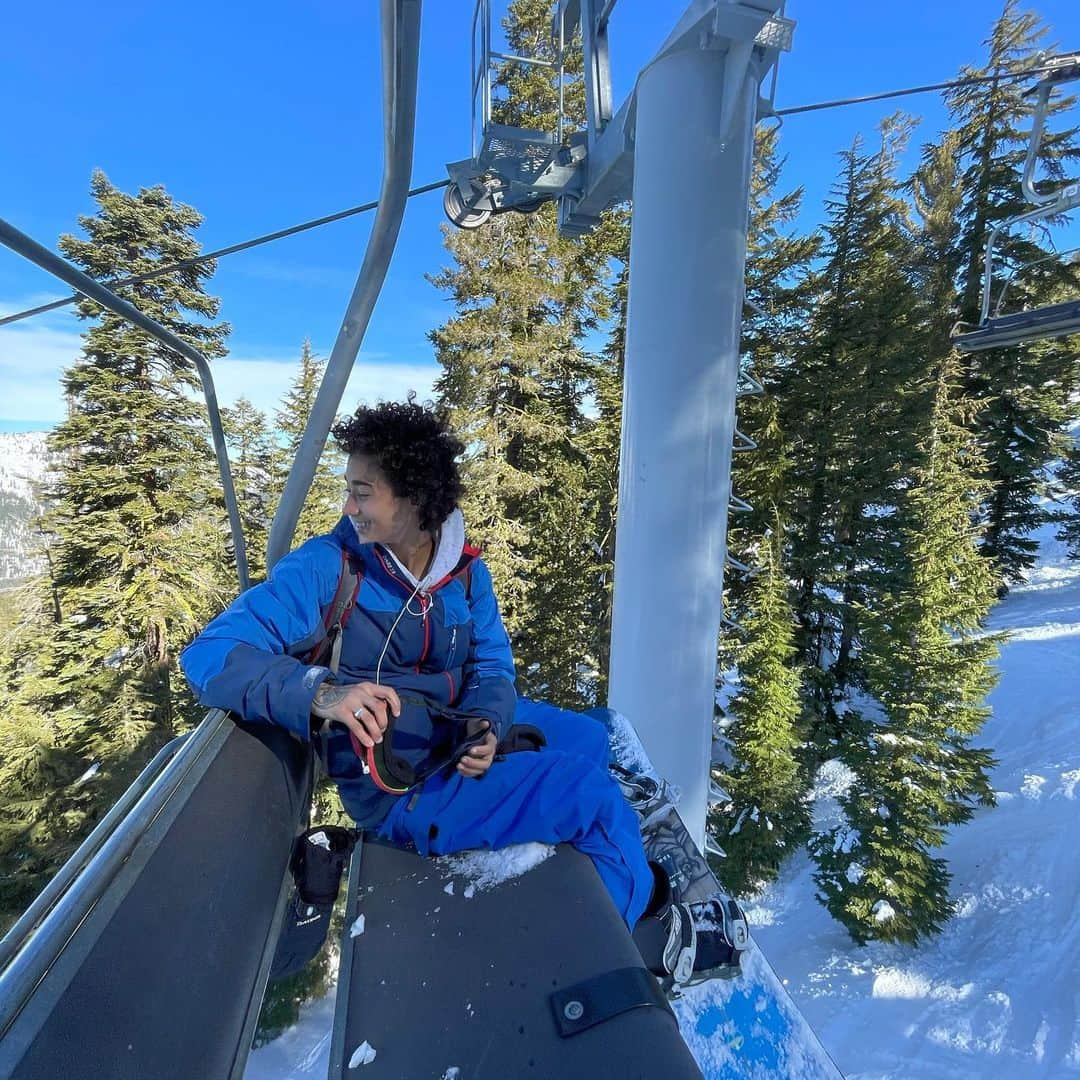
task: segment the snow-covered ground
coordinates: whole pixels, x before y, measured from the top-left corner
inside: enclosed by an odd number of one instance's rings
[[[994,612],[990,628],[1010,632],[1000,659],[1002,678],[991,698],[993,712],[978,743],[992,748],[1000,761],[992,777],[999,804],[955,831],[946,849],[960,911],[940,936],[916,948],[876,944],[858,948],[815,900],[808,859],[802,855],[791,864],[779,882],[749,907],[755,938],[849,1080],[1017,1080],[1080,1077],[1080,759],[1080,563],[1070,563],[1049,527],[1044,533],[1040,564],[1025,585],[1015,588]],[[299,1025],[250,1057],[246,1080],[312,1080],[326,1075],[333,998],[308,1006]],[[830,798],[844,782],[840,770],[825,768],[818,780],[819,816],[829,816]]]
[[[1049,527],[1043,537],[1040,563],[1026,584],[1015,588],[994,611],[989,627],[1010,633],[1000,658],[1001,679],[990,700],[993,711],[977,744],[991,747],[1000,761],[992,776],[999,804],[955,830],[944,852],[950,865],[959,912],[940,936],[916,948],[876,944],[858,948],[815,900],[808,859],[801,856],[750,910],[756,939],[849,1080],[978,1080],[1080,1077],[1080,685],[1080,563],[1070,563]],[[820,780],[820,794],[843,778],[827,770]],[[818,812],[828,814],[827,798]]]

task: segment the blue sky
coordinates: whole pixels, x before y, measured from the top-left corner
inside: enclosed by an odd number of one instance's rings
[[[182,7],[118,0],[94,7],[58,0],[52,4],[19,4],[6,13],[0,83],[7,160],[0,172],[0,215],[50,247],[92,207],[87,180],[97,166],[125,191],[158,183],[205,215],[200,237],[206,248],[218,247],[375,198],[382,163],[377,0],[267,0],[260,6],[189,0]],[[797,20],[794,51],[782,60],[777,102],[780,107],[949,79],[965,63],[976,64],[1002,0],[913,0],[897,4],[789,0],[788,15]],[[222,260],[212,286],[233,329],[230,359],[216,364],[222,399],[245,393],[264,408],[272,407],[289,379],[303,338],[328,353],[361,260],[370,214]],[[397,254],[347,397],[399,397],[410,387],[426,394],[436,371],[425,333],[445,319],[450,306],[423,277],[445,264],[440,193],[411,200]],[[468,30],[473,0],[426,0],[414,184],[442,178],[445,163],[468,155]],[[78,352],[79,322],[60,312],[0,330],[0,428],[43,426],[62,415],[57,374]],[[894,102],[789,118],[783,127],[784,185],[806,187],[805,224],[820,222],[839,151],[859,132],[869,135]],[[611,32],[617,101],[685,7],[685,0],[619,0]],[[61,294],[48,275],[0,248],[0,311],[11,311]],[[1080,5],[1074,0],[1041,0],[1035,5],[1063,50],[1080,50]],[[900,103],[924,120],[915,144],[932,140],[944,121],[938,97],[926,94]]]

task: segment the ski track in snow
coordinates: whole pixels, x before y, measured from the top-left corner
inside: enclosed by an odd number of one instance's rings
[[[977,743],[992,749],[999,762],[991,777],[999,802],[954,831],[944,851],[952,872],[957,914],[940,935],[916,947],[881,944],[858,948],[815,900],[809,858],[799,855],[777,883],[747,907],[755,938],[849,1080],[1017,1080],[1080,1076],[1080,861],[1074,853],[1080,813],[1080,564],[1069,564],[1050,527],[1041,537],[1041,562],[1024,585],[1015,588],[994,610],[988,629],[1008,633],[999,662],[1001,680],[989,699],[993,711]],[[818,826],[830,821],[845,778],[837,767],[818,778]]]
[[[779,881],[746,906],[756,941],[849,1080],[1018,1080],[1080,1077],[1080,860],[1073,854],[1080,802],[1080,564],[1070,562],[1049,528],[1041,535],[1041,565],[994,610],[987,629],[1008,634],[999,665],[1003,676],[989,699],[993,712],[977,744],[992,748],[999,762],[991,776],[999,804],[954,831],[944,852],[952,872],[957,914],[940,935],[915,948],[881,943],[858,948],[815,899],[809,859],[803,853],[790,863]],[[245,1080],[309,1080],[327,1075],[333,994],[302,1009],[301,1023],[250,1056]],[[838,761],[822,768],[816,783],[815,823],[819,829],[837,823],[837,799],[851,779]],[[715,982],[695,988],[674,1005],[691,1042],[697,1018],[732,992],[732,983]],[[694,1052],[717,1065],[732,1047],[714,1036]],[[793,1045],[787,1075],[805,1080]],[[637,739],[623,732],[628,751]]]

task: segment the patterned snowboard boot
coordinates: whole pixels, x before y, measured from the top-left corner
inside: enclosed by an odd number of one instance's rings
[[[719,897],[691,904],[675,903],[660,918],[669,934],[663,951],[662,975],[671,980],[669,988],[690,986],[714,978],[730,978],[739,974],[741,957],[749,938],[745,918],[735,900],[728,897]]]
[[[653,895],[645,915],[634,928],[634,938],[649,969],[661,979],[667,993],[713,978],[728,978],[739,974],[742,953],[750,942],[745,918],[735,899],[721,895],[690,903],[674,901],[672,893],[672,884],[660,864],[651,863],[655,881]]]

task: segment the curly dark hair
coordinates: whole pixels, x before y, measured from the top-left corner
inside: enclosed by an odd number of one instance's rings
[[[373,407],[359,406],[352,415],[339,419],[331,431],[340,450],[348,455],[361,454],[375,459],[396,497],[407,499],[417,507],[420,529],[432,533],[458,505],[464,491],[456,459],[466,447],[453,433],[444,412],[418,405],[411,392],[406,403],[383,402]]]

